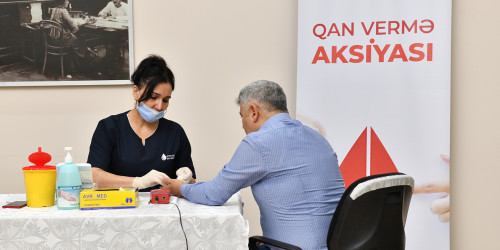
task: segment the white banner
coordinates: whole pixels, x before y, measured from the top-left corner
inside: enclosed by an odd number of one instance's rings
[[[407,250],[438,250],[449,249],[449,196],[449,163],[447,159],[450,149],[450,74],[451,40],[451,0],[381,0],[363,1],[319,0],[313,1],[299,0],[298,37],[297,118],[317,129],[325,135],[337,153],[342,172],[347,186],[355,180],[364,176],[378,173],[399,171],[412,176],[418,187],[427,184],[427,191],[432,192],[431,187],[441,187],[436,192],[428,194],[413,194],[405,228]],[[436,214],[431,213],[431,207],[435,210],[443,210]]]

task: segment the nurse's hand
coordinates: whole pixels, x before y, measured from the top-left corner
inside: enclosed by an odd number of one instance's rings
[[[141,177],[136,177],[133,181],[132,186],[136,188],[143,189],[151,187],[159,184],[163,186],[164,180],[169,179],[169,177],[164,173],[153,169],[148,173],[145,175]]]
[[[181,167],[176,171],[177,179],[183,181],[187,184],[190,183],[192,176],[192,171],[187,167]]]

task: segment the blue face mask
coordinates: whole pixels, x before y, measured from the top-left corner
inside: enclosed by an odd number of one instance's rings
[[[137,109],[138,110],[141,117],[146,121],[150,123],[157,121],[164,116],[166,110],[160,112],[153,109],[142,102],[141,102]]]

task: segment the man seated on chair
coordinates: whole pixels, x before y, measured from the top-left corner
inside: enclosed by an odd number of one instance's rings
[[[243,188],[251,186],[254,197],[260,208],[263,236],[299,246],[305,249],[326,249],[326,237],[333,213],[345,189],[343,179],[340,172],[336,154],[325,138],[316,131],[291,118],[288,113],[285,94],[279,85],[269,81],[261,80],[249,84],[240,91],[237,101],[239,105],[243,128],[246,134],[233,156],[213,180],[189,185],[173,179],[164,180],[166,186],[174,195],[182,196],[195,203],[210,205],[222,205],[235,193]]]
[[[127,11],[128,5],[120,0],[111,0],[98,14],[98,16],[105,17],[106,17],[110,16],[115,18],[118,16],[127,16]]]

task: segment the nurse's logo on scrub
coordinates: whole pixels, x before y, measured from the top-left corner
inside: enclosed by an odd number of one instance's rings
[[[162,154],[161,158],[163,162],[164,161],[167,160],[171,160],[175,158],[175,155],[168,155]]]

